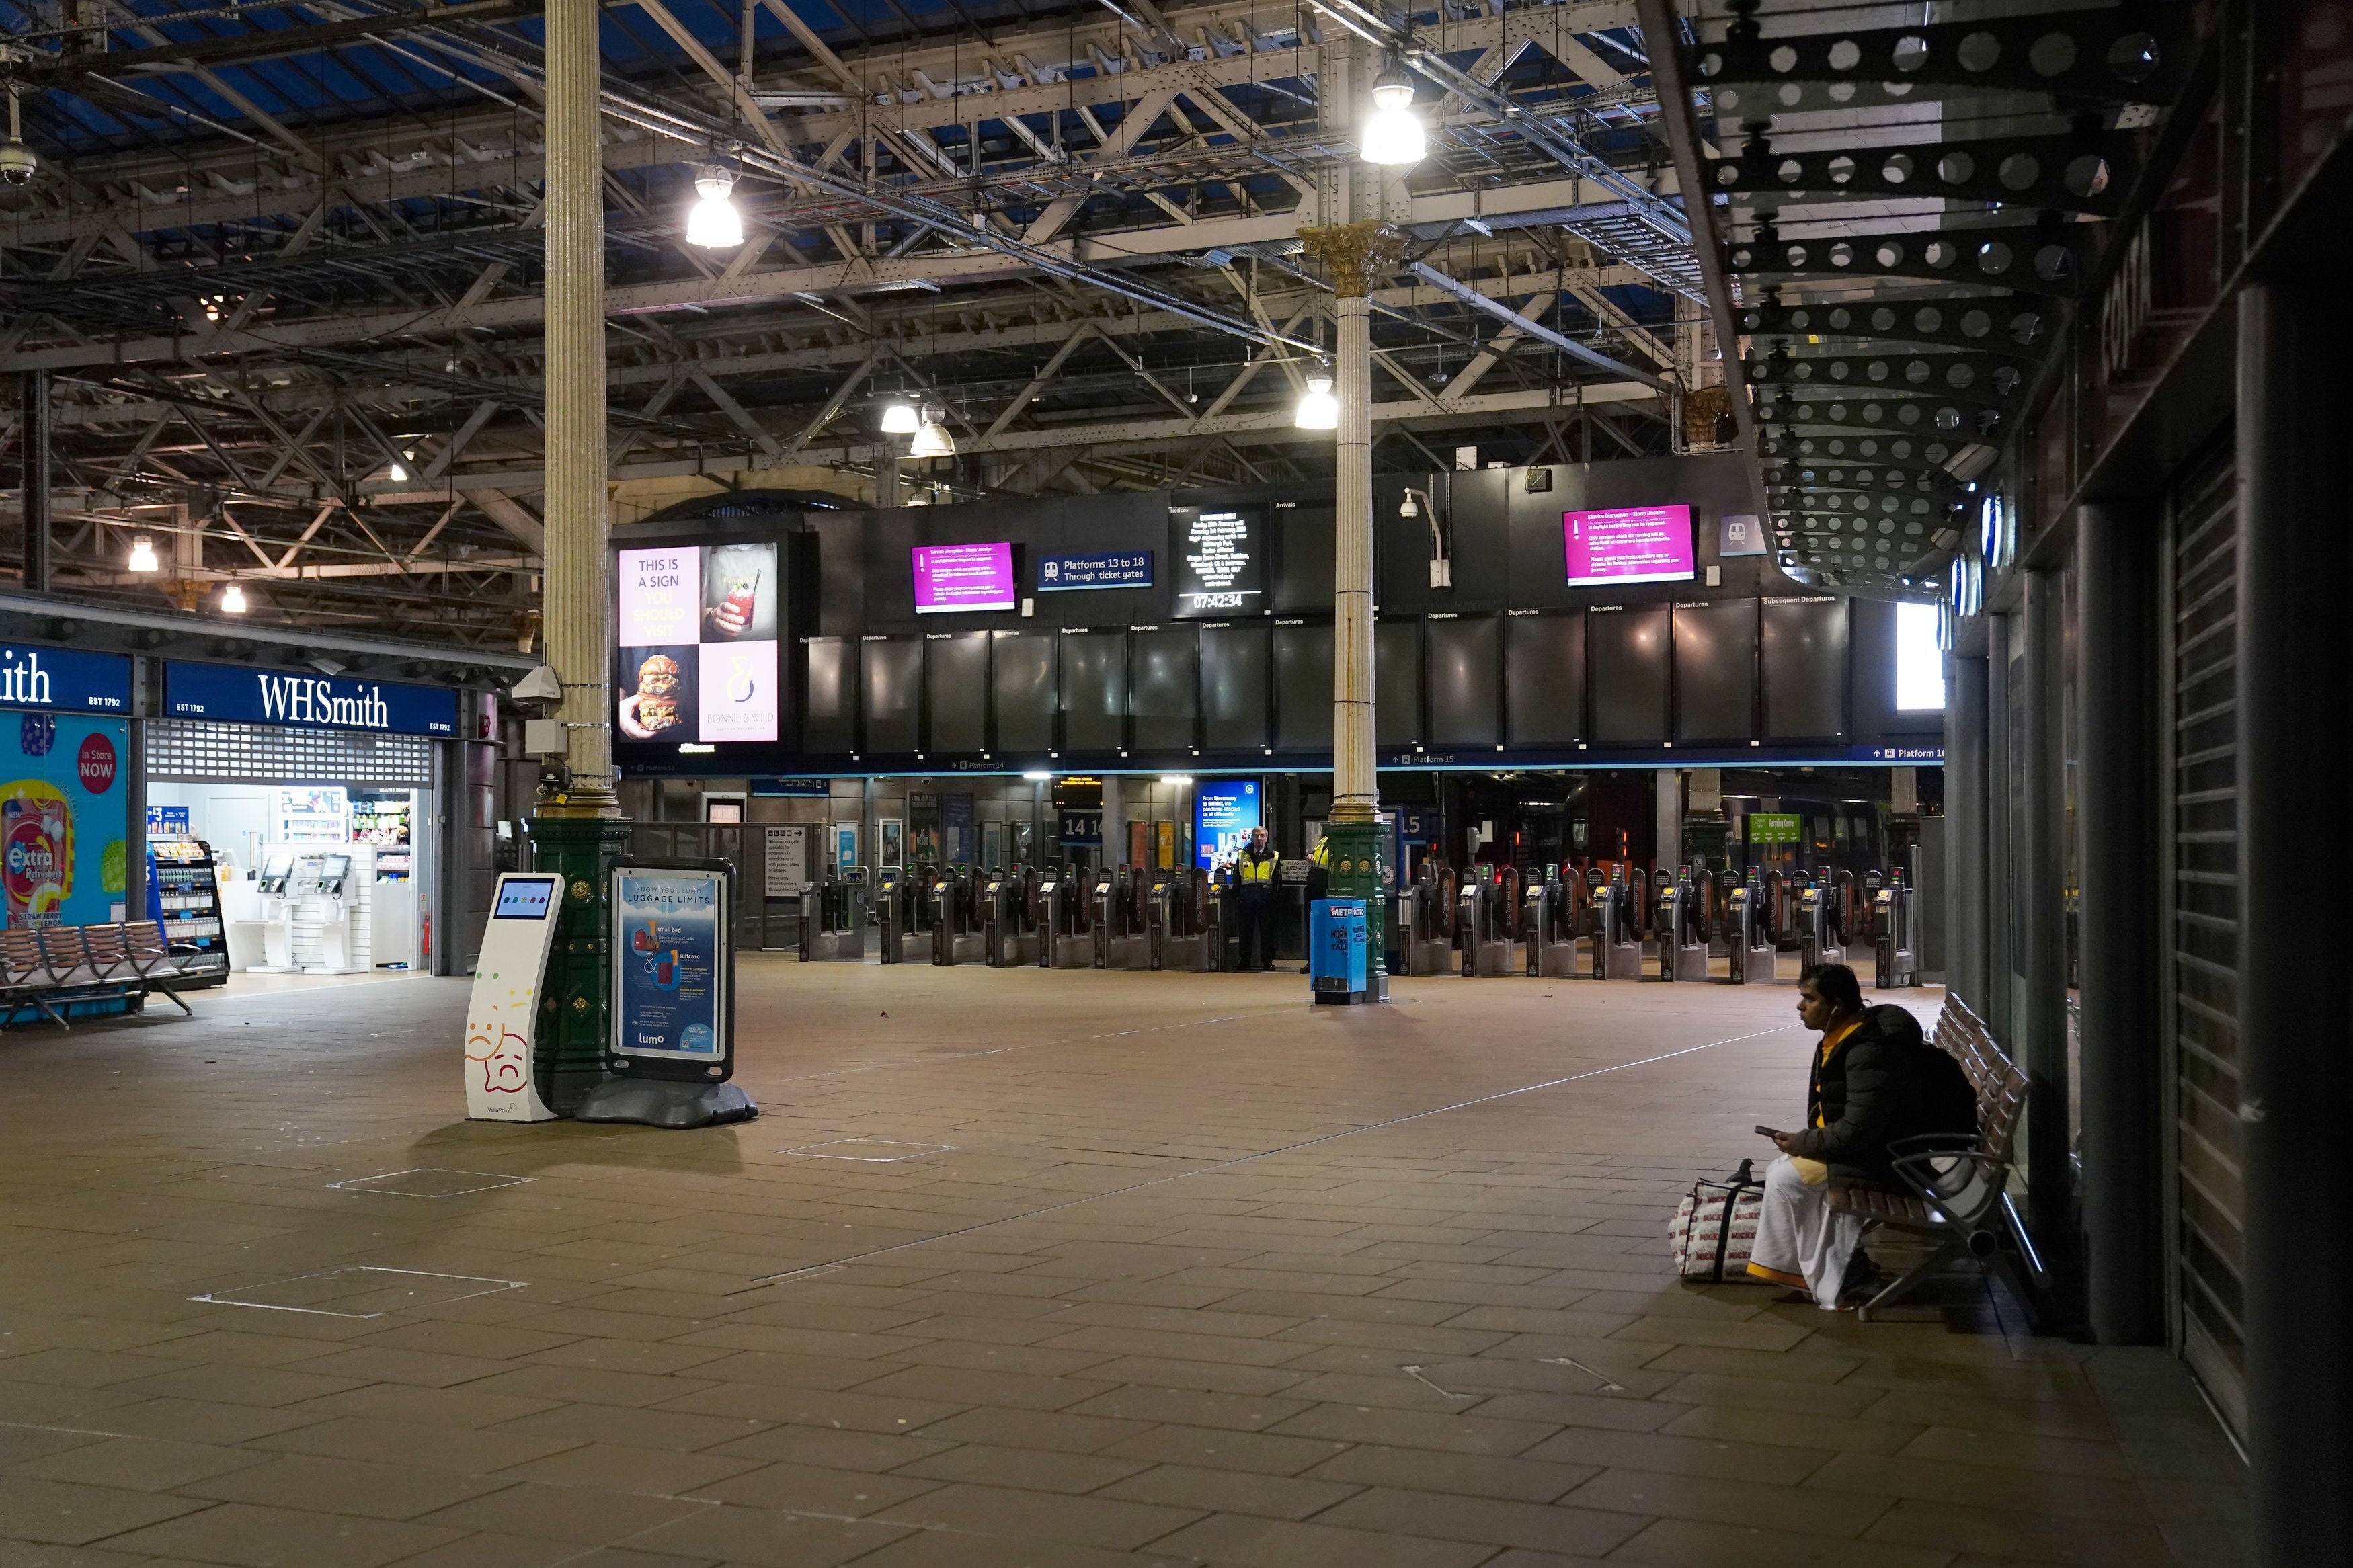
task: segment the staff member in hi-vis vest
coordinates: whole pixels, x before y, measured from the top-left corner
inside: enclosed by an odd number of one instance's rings
[[[1265,826],[1254,827],[1248,844],[1238,853],[1234,865],[1234,877],[1239,890],[1241,924],[1241,968],[1264,972],[1272,968],[1271,917],[1280,856],[1271,846]]]
[[[1327,896],[1331,854],[1329,837],[1319,837],[1310,855],[1306,890],[1306,905],[1312,921],[1312,913],[1315,901]],[[1311,973],[1314,965],[1311,962],[1301,965],[1301,973]]]

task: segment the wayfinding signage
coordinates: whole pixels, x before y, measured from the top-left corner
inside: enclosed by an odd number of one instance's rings
[[[354,730],[390,733],[456,735],[458,728],[458,694],[452,689],[353,678],[299,674],[238,666],[169,661],[165,663],[166,712],[175,718],[272,725],[301,730]]]
[[[130,711],[132,668],[129,657],[55,647],[0,644],[0,707],[51,710],[66,711],[122,713]]]
[[[655,1069],[645,1075],[723,1079],[732,1068],[732,1008],[728,987],[733,965],[729,875],[723,868],[673,868],[621,865],[613,870],[613,1006],[611,1047],[617,1070]]]
[[[1750,813],[1747,818],[1749,842],[1753,844],[1798,844],[1801,837],[1802,818],[1799,813]]]
[[[1253,507],[1182,507],[1169,509],[1176,552],[1174,616],[1182,618],[1202,618],[1262,613],[1265,607],[1263,555],[1268,531],[1264,508]]]
[[[1117,588],[1151,588],[1154,584],[1154,551],[1042,556],[1039,563],[1037,586],[1039,593]]]

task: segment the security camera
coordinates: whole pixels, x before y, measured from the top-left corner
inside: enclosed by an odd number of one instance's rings
[[[0,146],[0,180],[9,184],[21,186],[32,183],[38,166],[37,156],[19,140],[12,139]]]

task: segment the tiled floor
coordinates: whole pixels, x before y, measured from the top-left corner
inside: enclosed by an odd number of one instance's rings
[[[1806,1047],[1786,987],[1412,979],[1387,1010],[1309,1009],[1301,978],[797,965],[758,955],[743,962],[741,1079],[765,1109],[756,1123],[705,1131],[464,1123],[458,1050],[462,981],[206,995],[198,1016],[8,1034],[0,1062],[0,1568],[197,1563],[299,1568],[669,1568],[723,1563],[784,1568],[1077,1568],[1208,1563],[1240,1568],[1530,1568],[1592,1562],[1704,1565],[2224,1564],[2238,1558],[2239,1467],[2173,1362],[2027,1337],[2008,1298],[1962,1279],[1901,1321],[1860,1324],[1741,1286],[1688,1289],[1666,1278],[1662,1231],[1680,1187],[1760,1152],[1750,1125],[1795,1114]]]

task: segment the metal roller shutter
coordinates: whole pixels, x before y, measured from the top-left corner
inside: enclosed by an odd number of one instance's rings
[[[433,741],[427,737],[333,731],[301,731],[266,726],[150,720],[146,731],[147,774],[153,780],[172,782],[272,782],[332,784],[359,786],[432,787]]]

